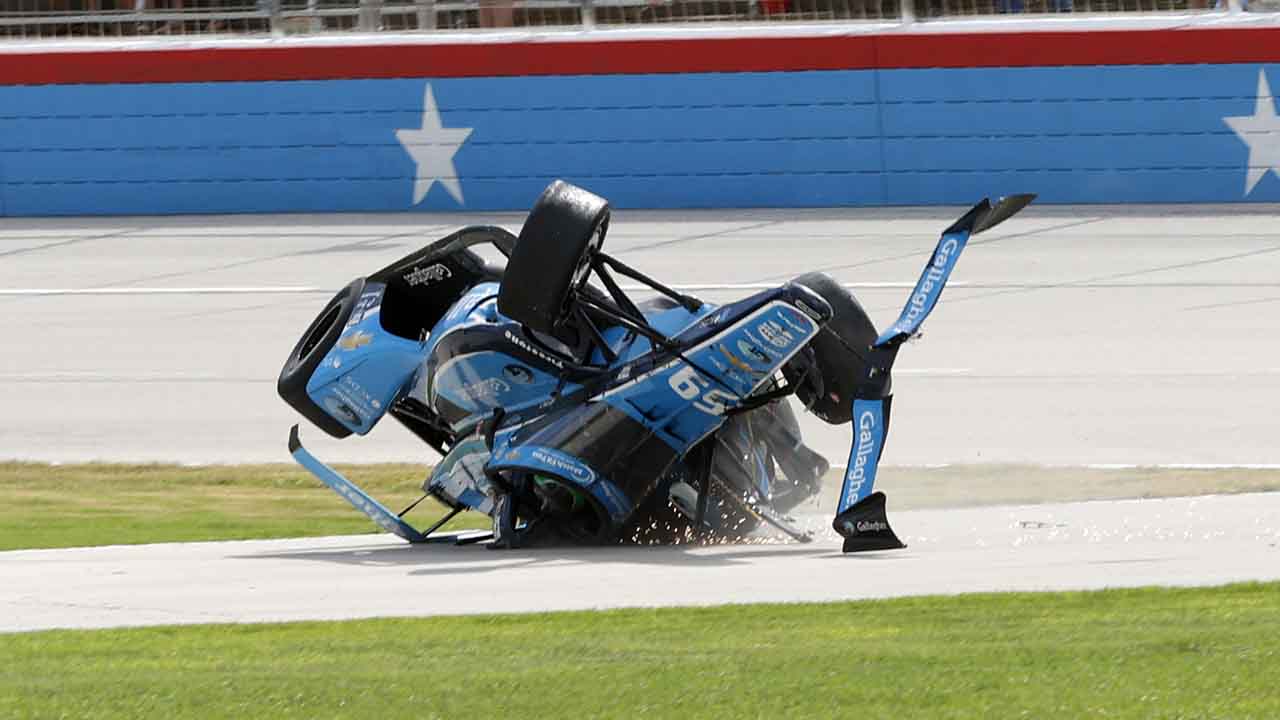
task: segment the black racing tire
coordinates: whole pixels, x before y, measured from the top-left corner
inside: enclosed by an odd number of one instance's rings
[[[358,278],[337,293],[311,323],[291,352],[279,375],[277,389],[282,398],[310,421],[333,437],[342,438],[349,436],[351,431],[313,402],[307,393],[306,386],[320,363],[341,336],[365,287],[365,278]]]
[[[553,335],[569,315],[573,294],[585,283],[593,255],[602,245],[610,217],[610,208],[606,200],[576,186],[558,180],[546,188],[529,213],[506,267],[498,297],[498,310],[504,315],[537,332]]]
[[[815,292],[829,303],[833,311],[832,318],[811,342],[820,379],[819,383],[801,383],[796,395],[808,410],[829,424],[838,425],[851,421],[852,403],[857,385],[867,372],[867,358],[878,334],[873,323],[861,305],[846,289],[825,273],[815,272],[797,277],[794,282]],[[789,376],[787,381],[794,382],[800,380]]]

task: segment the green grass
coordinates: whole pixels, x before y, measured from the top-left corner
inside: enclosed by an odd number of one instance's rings
[[[374,525],[299,466],[288,464],[225,466],[132,465],[95,463],[64,465],[0,462],[0,550],[139,543],[311,536],[375,532]],[[889,493],[893,510],[976,505],[1280,490],[1280,470],[1185,470],[1142,468],[1100,469],[994,465],[962,465],[937,468],[884,468],[880,486]],[[398,510],[419,497],[425,466],[383,464],[338,467],[348,476],[393,510]],[[425,502],[408,519],[423,527],[444,512],[437,503]],[[448,528],[487,528],[488,520],[476,513],[463,513]],[[831,507],[838,493],[838,472],[828,476],[824,507]]]
[[[1278,718],[1280,710],[1280,584],[1248,584],[1212,589],[1146,589],[1088,593],[976,595],[830,604],[751,606],[243,626],[206,626],[99,631],[59,631],[0,636],[0,717],[185,718],[525,718],[560,717],[689,718]]]
[[[84,464],[59,466],[34,463],[0,463],[0,550],[162,542],[292,537],[377,532],[376,526],[303,469],[284,464],[192,467],[161,465]],[[338,468],[396,512],[420,496],[425,469],[415,465],[368,465]],[[430,500],[415,509],[409,518],[423,527],[445,511]],[[488,527],[488,518],[476,513],[463,513],[449,527]]]

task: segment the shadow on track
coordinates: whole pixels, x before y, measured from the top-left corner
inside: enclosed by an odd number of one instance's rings
[[[785,556],[796,562],[844,557],[868,561],[908,557],[910,552],[843,555],[837,545],[820,540],[814,544],[772,543],[649,545],[578,547],[553,547],[492,551],[482,546],[426,545],[376,545],[358,544],[351,547],[256,553],[233,556],[237,559],[296,560],[354,566],[399,566],[408,569],[410,575],[436,576],[477,574],[527,568],[590,564],[603,568],[623,566],[712,567],[749,565],[758,560]]]

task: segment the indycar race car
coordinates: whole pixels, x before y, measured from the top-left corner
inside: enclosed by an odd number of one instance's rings
[[[1035,197],[1025,194],[978,204],[945,231],[898,320],[881,333],[847,289],[823,273],[811,273],[729,304],[715,305],[670,288],[601,251],[611,216],[607,201],[585,190],[557,180],[540,195],[518,237],[497,226],[468,226],[344,287],[322,310],[294,347],[278,378],[279,395],[306,418],[333,437],[366,434],[388,413],[443,457],[424,479],[423,492],[450,508],[445,518],[420,531],[390,510],[305,450],[294,425],[288,444],[294,458],[382,528],[411,542],[486,542],[493,548],[559,543],[671,542],[702,538],[744,538],[765,524],[804,542],[811,537],[788,514],[818,492],[829,462],[804,444],[788,396],[829,424],[853,424],[853,441],[833,524],[847,552],[904,547],[887,522],[884,493],[872,491],[891,413],[890,372],[899,348],[930,314],[968,239],[1017,213]],[[466,509],[492,516],[492,532],[444,533],[436,531]],[[651,288],[655,296],[638,303],[619,284],[621,276]],[[497,266],[480,258],[483,244],[496,248]]]

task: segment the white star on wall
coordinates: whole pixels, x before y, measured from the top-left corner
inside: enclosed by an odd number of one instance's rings
[[[427,84],[424,94],[421,127],[416,129],[396,129],[396,137],[416,164],[416,171],[413,192],[413,206],[421,203],[434,183],[438,181],[460,205],[464,205],[464,196],[453,160],[454,155],[472,132],[472,128],[443,128],[431,86]]]
[[[1247,196],[1270,170],[1280,175],[1280,119],[1277,115],[1273,97],[1264,71],[1260,69],[1254,115],[1249,116],[1225,117],[1224,121],[1249,148],[1249,153],[1244,195]]]

